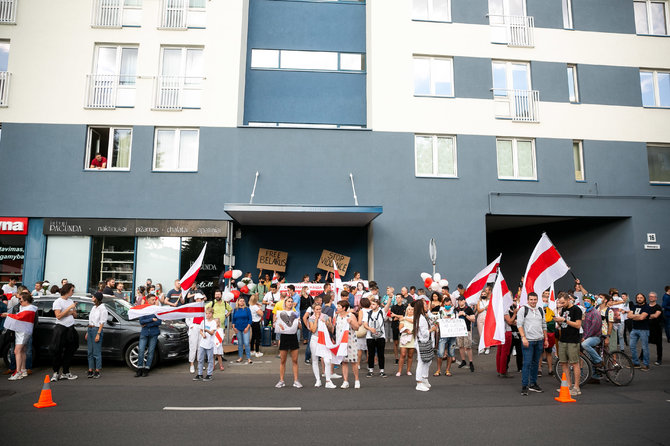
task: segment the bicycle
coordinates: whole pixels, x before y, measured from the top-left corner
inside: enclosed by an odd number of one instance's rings
[[[580,365],[580,379],[579,381],[580,387],[589,381],[593,375],[593,368],[592,363],[585,352],[580,351],[579,363]],[[563,370],[558,358],[559,357],[553,356],[554,372],[554,376],[559,383],[561,382]],[[571,363],[569,367],[569,372],[571,375],[571,382],[575,383],[573,366]]]
[[[588,382],[593,376],[593,370],[603,372],[608,381],[617,386],[626,386],[630,384],[634,377],[634,370],[633,363],[630,357],[625,353],[618,351],[610,353],[609,350],[604,348],[604,344],[602,341],[599,345],[595,347],[597,353],[601,356],[603,367],[596,369],[590,358],[584,351],[580,349],[580,386]],[[554,356],[555,363],[554,367],[555,377],[560,383],[561,379],[562,369],[558,363],[558,359]],[[572,372],[572,365],[569,370]]]

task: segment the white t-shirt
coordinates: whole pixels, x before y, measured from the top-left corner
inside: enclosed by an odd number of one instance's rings
[[[385,333],[384,324],[385,317],[382,310],[380,309],[375,311],[369,310],[368,314],[364,314],[363,322],[367,323],[371,328],[375,328],[376,332],[375,336],[373,338],[372,332],[368,330],[366,335],[366,339],[381,338],[385,337]]]
[[[11,294],[13,295],[17,294],[17,286],[12,286],[14,287],[9,286],[9,284],[5,284],[2,286],[2,290],[5,295]]]
[[[268,310],[272,310],[273,309],[275,304],[279,301],[281,297],[279,292],[275,293],[267,292],[263,298],[263,302],[266,306],[267,311]]]
[[[57,310],[64,311],[74,303],[69,299],[64,299],[60,297],[53,302],[52,308],[54,311]],[[71,327],[74,323],[74,318],[71,314],[64,317],[59,320],[56,320],[56,324],[65,326],[66,327]]]
[[[200,324],[200,329],[203,330],[204,335],[204,338],[200,333],[199,346],[205,349],[212,349],[214,346],[214,336],[205,331],[205,329],[210,330],[217,330],[217,323],[215,319],[209,321],[205,320]]]
[[[261,306],[259,305],[254,305],[250,306],[250,308],[251,313],[252,317],[252,322],[260,322],[261,320],[261,315],[256,314],[260,309],[261,311]]]

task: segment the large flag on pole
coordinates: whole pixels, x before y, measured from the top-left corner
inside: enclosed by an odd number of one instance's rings
[[[186,295],[188,290],[192,285],[195,281],[203,261],[207,244],[206,242],[199,256],[198,257],[185,274],[180,281],[182,292],[182,298]]]
[[[203,315],[205,305],[203,301],[200,301],[176,307],[159,307],[159,310],[155,313],[158,318],[164,320],[176,320],[197,317]]]
[[[466,290],[463,295],[465,298],[468,305],[473,305],[477,302],[482,291],[488,282],[495,280],[495,274],[498,268],[502,254],[500,254],[493,262],[488,265],[473,278],[466,288]]]
[[[528,294],[533,291],[539,295],[553,284],[557,280],[565,275],[569,270],[569,268],[548,237],[544,232],[529,260],[524,278],[520,299],[520,306],[526,305]]]
[[[487,310],[484,327],[484,334],[480,336],[479,349],[480,353],[491,346],[504,344],[505,340],[505,326],[504,315],[509,305],[505,307],[505,300],[512,301],[512,297],[506,284],[502,274],[499,270],[497,276],[492,292],[490,303]]]
[[[33,305],[29,305],[24,307],[20,307],[20,311],[16,314],[8,314],[5,320],[4,327],[6,329],[21,333],[32,334],[33,330],[37,307]]]
[[[128,312],[128,318],[132,320],[143,316],[150,315],[155,315],[156,313],[161,307],[156,305],[146,304],[141,305],[137,305],[130,308]]]
[[[341,298],[341,293],[343,289],[342,282],[336,262],[333,259],[334,276],[334,280],[333,284],[335,295],[335,302],[338,302]]]

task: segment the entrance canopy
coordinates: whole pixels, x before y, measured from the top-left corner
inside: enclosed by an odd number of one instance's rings
[[[299,205],[266,205],[244,204],[224,204],[224,210],[233,220],[242,225],[253,226],[323,226],[362,227],[368,224],[383,212],[382,206],[321,206]]]

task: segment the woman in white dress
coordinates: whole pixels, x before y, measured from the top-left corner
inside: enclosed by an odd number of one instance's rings
[[[320,363],[319,358],[323,359],[326,382],[325,387],[329,389],[333,389],[337,387],[331,382],[331,362],[329,357],[319,356],[318,339],[318,325],[319,320],[324,322],[329,332],[332,332],[333,327],[329,317],[321,312],[322,306],[319,302],[312,305],[312,314],[307,317],[308,327],[311,333],[310,342],[310,349],[312,353],[312,367],[316,380],[315,387],[319,387],[322,385],[319,364]]]
[[[420,344],[430,343],[430,347],[434,345],[433,336],[433,332],[437,330],[437,326],[429,323],[424,304],[424,300],[420,299],[414,302],[414,313],[413,330],[415,334],[417,357],[417,365],[415,373],[416,386],[416,390],[423,391],[428,391],[432,385],[428,381],[428,375],[432,359],[428,362],[424,362],[421,357],[420,350]]]
[[[340,339],[340,335],[344,330],[348,330],[347,356],[342,361],[342,371],[344,380],[341,386],[344,389],[349,388],[348,375],[350,363],[351,364],[355,381],[354,388],[360,388],[358,361],[358,348],[356,332],[359,326],[357,317],[353,313],[349,311],[349,302],[346,300],[342,300],[337,303],[335,320],[336,334],[336,339]]]

